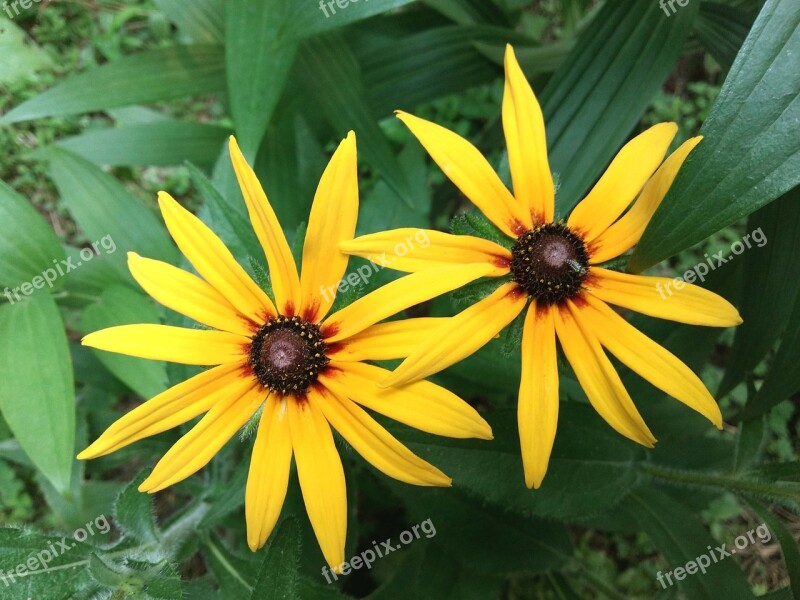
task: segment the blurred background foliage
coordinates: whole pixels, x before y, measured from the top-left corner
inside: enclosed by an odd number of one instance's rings
[[[21,303],[0,297],[0,564],[4,572],[103,514],[114,523],[110,534],[90,537],[50,563],[58,569],[0,586],[1,598],[302,598],[565,599],[578,598],[800,598],[800,473],[799,450],[800,320],[799,104],[800,7],[795,0],[694,0],[672,12],[652,0],[366,0],[323,11],[314,0],[46,1],[0,15],[0,286],[14,288],[109,235],[115,244]],[[516,326],[471,358],[435,378],[480,408],[496,432],[491,445],[438,439],[390,424],[392,432],[455,478],[453,490],[410,489],[378,475],[342,443],[350,496],[349,557],[430,517],[438,532],[328,586],[320,573],[323,562],[307,523],[296,482],[291,485],[281,523],[264,551],[251,555],[244,542],[243,493],[251,439],[233,440],[205,471],[153,498],[135,492],[141,473],[177,439],[180,430],[160,435],[87,465],[71,458],[123,412],[188,375],[187,368],[91,351],[78,345],[82,333],[132,321],[187,324],[146,297],[125,271],[127,250],[184,265],[155,211],[155,193],[164,188],[207,221],[251,273],[264,259],[249,228],[223,141],[234,131],[262,181],[290,240],[299,242],[319,175],[336,143],[351,128],[358,133],[361,176],[360,234],[395,227],[480,228],[479,220],[391,112],[404,108],[468,136],[508,177],[500,117],[503,47],[510,41],[544,108],[552,169],[558,174],[558,213],[566,215],[628,138],[659,121],[674,120],[681,126],[674,146],[699,132],[707,138],[688,161],[626,268],[675,277],[760,227],[769,241],[713,271],[705,285],[733,300],[746,320],[734,333],[637,318],[636,324],[691,365],[718,396],[726,422],[722,433],[622,368],[624,381],[660,443],[648,452],[615,435],[590,409],[578,384],[562,376],[562,417],[550,471],[542,489],[532,493],[523,484],[514,414],[519,368]],[[774,536],[664,590],[655,577],[765,522]],[[451,314],[476,289],[415,308],[412,314]],[[397,276],[381,271],[360,294]]]

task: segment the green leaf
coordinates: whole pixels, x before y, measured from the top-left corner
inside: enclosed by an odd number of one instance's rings
[[[642,531],[647,534],[663,554],[669,564],[668,568],[672,574],[672,580],[691,600],[716,600],[721,597],[743,600],[754,597],[742,572],[733,559],[714,561],[707,555],[710,546],[715,549],[719,545],[706,530],[703,524],[686,506],[653,488],[640,488],[629,496],[623,505],[637,520]],[[688,562],[697,559],[704,554],[710,564],[705,573],[684,574],[684,578],[677,582],[673,571],[679,567],[684,568]],[[665,590],[670,586],[665,576],[661,585]]]
[[[134,251],[147,257],[174,263],[177,258],[177,251],[170,239],[165,227],[155,213],[114,178],[92,163],[65,150],[52,148],[46,153],[50,163],[50,172],[64,204],[90,241],[108,240],[113,249],[105,249],[109,259],[114,262],[120,272],[127,273],[126,256],[127,251]]]
[[[323,10],[322,3],[292,3],[293,14],[291,18],[292,27],[286,37],[304,38],[343,27],[349,24],[404,6],[414,0],[341,0],[335,1],[325,0]]]
[[[371,112],[365,100],[365,90],[361,77],[359,64],[346,42],[337,35],[307,41],[298,55],[298,61],[309,96],[315,100],[314,110],[321,110],[339,137],[343,137],[350,128],[356,131],[359,154],[382,175],[386,182],[405,203],[412,207],[410,187],[387,139]]]
[[[223,25],[223,0],[194,0],[190,3],[178,2],[174,0],[154,0],[156,7],[170,19],[177,27],[183,33],[196,43],[222,44],[224,40]]]
[[[73,375],[64,323],[52,298],[48,293],[40,292],[21,302],[0,306],[0,373],[0,409],[5,420],[22,448],[36,466],[62,495],[69,490],[75,445],[75,403]]]
[[[252,161],[288,78],[297,49],[297,42],[286,41],[283,37],[287,29],[296,25],[292,20],[292,12],[298,5],[281,0],[227,0],[225,4],[225,37],[226,71],[231,112],[236,124],[236,130],[243,153]],[[304,12],[312,12],[311,6],[304,6]]]
[[[81,321],[81,330],[86,334],[112,326],[143,323],[159,323],[158,313],[155,306],[151,300],[127,287],[116,285],[108,288],[103,292],[98,302],[88,307],[83,313]],[[165,389],[168,382],[165,362],[153,361],[100,350],[93,350],[100,362],[119,379],[143,398],[151,398]]]
[[[749,239],[747,243],[753,247],[744,251],[744,274],[746,292],[742,297],[740,312],[744,322],[736,328],[734,341],[727,362],[726,371],[717,393],[718,398],[725,395],[750,372],[756,367],[782,334],[791,313],[795,300],[800,292],[800,278],[796,277],[800,269],[800,254],[796,251],[797,241],[800,236],[800,188],[795,188],[782,198],[764,207],[750,216],[747,228],[751,239],[755,233],[759,243]]]
[[[14,288],[25,282],[29,282],[25,289],[38,283],[37,290],[46,284],[60,286],[57,270],[60,261],[66,257],[57,237],[49,226],[28,201],[0,180],[0,284]],[[18,293],[10,298],[7,294],[1,301],[17,301]],[[47,270],[45,282],[42,275]],[[36,283],[31,281],[37,277]]]
[[[492,443],[477,441],[452,441],[420,434],[398,434],[403,440],[412,440],[407,445],[453,478],[453,487],[497,507],[538,517],[566,520],[597,513],[617,504],[633,487],[637,479],[632,463],[641,452],[633,443],[623,439],[605,425],[590,407],[576,402],[562,402],[560,407],[559,428],[546,478],[541,488],[534,492],[525,488],[520,455],[515,410],[497,410],[487,416],[493,428],[495,439]],[[575,481],[581,481],[580,489],[575,486]]]
[[[2,117],[0,123],[11,123],[45,117],[62,116],[101,110],[130,105],[151,103],[188,96],[215,93],[225,89],[224,57],[222,47],[213,45],[191,45],[187,46],[174,46],[144,51],[71,76],[50,89],[17,106]]]
[[[764,419],[755,419],[740,423],[736,435],[736,451],[734,456],[733,469],[733,473],[737,474],[741,473],[757,461],[761,453],[764,442],[765,424]]]
[[[687,160],[647,228],[629,263],[629,269],[638,272],[704,239],[711,234],[751,213],[781,196],[800,183],[800,139],[796,134],[796,124],[800,118],[800,73],[794,58],[800,51],[800,14],[792,0],[767,0],[731,70],[709,116],[700,132],[706,138]]]
[[[126,166],[138,166],[176,165],[189,161],[209,169],[217,159],[221,148],[231,131],[227,128],[211,125],[181,121],[168,120],[159,122],[89,131],[80,135],[66,138],[59,141],[57,145],[99,165]]]
[[[626,140],[652,99],[674,67],[697,12],[698,2],[691,3],[668,18],[655,2],[643,2],[638,0],[607,2],[580,37],[575,47],[541,92],[541,100],[547,131],[550,168],[561,176],[556,202],[558,215],[566,215],[589,188]]]
[[[272,534],[264,552],[265,556],[261,565],[257,581],[251,595],[251,600],[260,600],[264,598],[279,600],[300,600],[298,585],[298,565],[300,553],[300,537],[297,522],[293,519],[285,519]]]
[[[699,13],[695,25],[695,33],[702,44],[720,65],[726,70],[730,69],[740,48],[741,48],[753,22],[754,15],[742,9],[713,2],[703,1],[700,5]]]
[[[48,54],[29,40],[24,31],[3,15],[3,24],[0,28],[0,55],[4,56],[0,64],[0,83],[6,84],[30,77],[33,72],[51,67],[53,63]]]
[[[153,502],[153,497],[146,493],[139,492],[138,487],[147,478],[148,472],[140,472],[122,491],[117,498],[114,508],[114,520],[127,536],[131,536],[139,542],[150,545],[156,545],[162,540],[155,521]]]

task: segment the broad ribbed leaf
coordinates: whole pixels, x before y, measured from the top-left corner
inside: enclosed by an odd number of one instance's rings
[[[225,49],[228,96],[239,142],[244,153],[249,159],[253,159],[287,80],[297,49],[297,42],[286,39],[286,30],[293,25],[292,16],[297,3],[280,0],[227,0],[225,6]],[[311,5],[304,5],[304,12],[313,12]]]
[[[726,70],[730,68],[749,31],[754,19],[754,15],[742,9],[713,2],[701,2],[698,16],[695,25],[695,34],[703,45],[722,67]]]
[[[643,2],[639,0],[621,0],[607,3],[583,33],[574,49],[542,90],[533,90],[540,94],[546,126],[551,169],[560,175],[556,210],[559,215],[566,215],[600,175],[636,125],[656,92],[660,89],[679,56],[696,14],[698,2],[692,2],[667,19],[656,2]]]
[[[177,27],[180,31],[196,43],[203,43],[222,44],[224,40],[223,23],[223,0],[193,0],[189,3],[173,0],[154,0],[156,7],[168,17]]]
[[[797,244],[800,237],[800,188],[796,188],[782,198],[766,206],[751,216],[747,228],[751,249],[744,248],[744,274],[746,292],[742,297],[740,312],[744,322],[736,328],[734,341],[727,363],[726,372],[717,394],[720,398],[727,393],[759,364],[781,335],[800,291],[800,255],[797,251]]]
[[[181,121],[164,121],[160,122],[89,131],[80,135],[60,140],[58,145],[99,165],[124,166],[136,166],[177,165],[187,161],[208,168],[214,164],[225,141],[230,132],[226,127]]]
[[[187,96],[214,93],[225,89],[224,57],[222,47],[213,45],[189,45],[153,49],[129,56],[69,77],[52,88],[19,105],[2,117],[0,123],[11,123],[45,117],[62,116],[130,105],[150,103]]]
[[[797,57],[800,53],[800,14],[793,0],[767,0],[731,70],[709,117],[700,130],[706,138],[689,158],[649,225],[629,262],[628,269],[638,272],[704,239],[711,234],[753,212],[800,184],[800,137],[796,134],[800,118],[800,71],[797,67]]]
[[[21,290],[15,294],[14,289],[27,281],[32,292],[34,283],[40,290],[45,284],[58,287],[61,283],[57,270],[59,263],[65,256],[59,241],[50,227],[25,198],[15,192],[11,187],[0,181],[0,285],[10,287],[13,301],[25,294]],[[42,273],[48,269],[46,283]],[[2,301],[10,301],[7,295]],[[31,283],[34,278],[38,278],[36,282]]]
[[[414,0],[345,0],[333,1],[327,0],[323,3],[317,2],[291,2],[292,9],[290,35],[298,39],[305,38],[325,32],[340,28],[357,21],[395,9],[400,8]]]
[[[75,443],[75,401],[73,375],[64,324],[51,295],[44,291],[38,291],[22,302],[0,305],[0,394],[0,409],[5,420],[22,448],[36,466],[61,494],[69,490]]]

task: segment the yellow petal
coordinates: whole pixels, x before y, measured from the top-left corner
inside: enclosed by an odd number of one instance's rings
[[[446,437],[492,439],[491,428],[475,409],[453,393],[428,381],[422,381],[400,387],[383,388],[378,384],[391,374],[386,369],[363,363],[342,363],[332,362],[329,369],[320,375],[320,382],[340,397],[348,397],[359,404],[380,414],[419,430]]]
[[[530,215],[517,201],[505,186],[488,162],[476,147],[454,132],[428,121],[403,112],[397,112],[398,118],[405,123],[446,175],[476,207],[502,231],[513,238],[533,226]]]
[[[634,405],[619,376],[594,335],[580,320],[579,312],[571,301],[567,301],[567,306],[553,311],[557,335],[565,355],[591,404],[604,420],[619,433],[630,439],[648,447],[653,447],[655,439]]]
[[[163,432],[178,426],[208,411],[215,404],[223,398],[237,393],[237,389],[242,385],[241,366],[237,364],[219,366],[203,372],[164,391],[126,414],[115,422],[93,443],[78,455],[78,459],[85,460],[92,459],[112,453],[137,441]]]
[[[267,400],[261,417],[250,464],[245,497],[245,504],[248,544],[251,550],[255,551],[264,545],[278,520],[286,495],[290,472],[292,452],[291,438],[285,403],[294,400],[282,398],[278,399],[273,395]]]
[[[590,245],[590,259],[592,264],[598,264],[619,256],[634,246],[639,240],[653,215],[671,186],[677,174],[686,158],[702,139],[702,135],[687,140],[666,159],[647,184],[628,212],[596,238]]]
[[[530,211],[533,222],[540,223],[554,221],[554,185],[548,161],[544,119],[538,102],[516,59],[513,48],[507,44],[505,58],[505,83],[502,109],[503,125],[515,198]]]
[[[585,299],[589,307],[581,313],[601,344],[605,347],[625,365],[655,386],[705,416],[718,428],[722,429],[722,415],[716,402],[700,379],[682,362],[670,352],[639,331],[604,303],[586,294]]]
[[[276,314],[275,307],[265,292],[259,288],[246,272],[236,261],[220,239],[199,219],[181,206],[165,192],[160,192],[158,198],[159,203],[166,226],[179,248],[200,275],[244,315],[256,322],[263,322]]]
[[[82,340],[83,345],[103,350],[147,359],[194,365],[214,365],[241,362],[246,359],[249,346],[251,342],[249,338],[228,332],[193,329],[154,324],[135,324],[111,327],[88,334]]]
[[[266,392],[250,378],[242,378],[237,392],[219,400],[193,428],[171,447],[158,463],[150,475],[139,487],[139,491],[153,493],[162,490],[187,478],[205,466],[222,448],[249,420],[266,398]]]
[[[673,123],[660,123],[635,137],[622,148],[590,192],[573,210],[568,220],[569,227],[580,233],[586,242],[591,242],[614,222],[630,204],[661,163],[668,148],[677,131],[677,125]]]
[[[389,360],[407,357],[420,342],[445,322],[445,318],[428,317],[406,319],[376,324],[371,326],[339,343],[333,345],[326,354],[336,361],[346,361],[351,362],[369,360]]]
[[[337,397],[325,389],[314,400],[321,410],[330,424],[364,459],[386,475],[409,484],[424,486],[450,486],[452,480],[438,469],[417,456],[395,438],[355,403],[343,397]]]
[[[527,295],[512,281],[501,286],[487,297],[448,320],[442,328],[421,342],[418,348],[382,383],[386,386],[397,386],[420,380],[444,369],[474,353],[494,337],[522,311],[527,300]]]
[[[339,242],[352,239],[355,233],[358,210],[357,156],[355,134],[351,131],[341,143],[331,159],[319,183],[311,210],[303,250],[303,260],[301,277],[302,305],[300,312],[308,321],[316,322],[327,313],[334,301],[336,287],[344,274],[349,257],[338,249]],[[327,288],[333,288],[333,294],[323,293]]]
[[[512,256],[509,250],[491,241],[469,235],[455,235],[437,231],[412,228],[404,228],[366,235],[339,245],[343,252],[370,260],[374,266],[373,270],[386,267],[400,271],[411,272],[453,264],[483,263],[495,267],[487,276],[501,276],[509,272],[509,266]]]
[[[341,461],[328,423],[317,405],[319,394],[312,387],[307,400],[287,400],[290,429],[298,476],[308,516],[323,554],[330,567],[335,568],[343,564],[347,522],[347,503],[345,477]]]
[[[538,308],[534,300],[528,308],[523,331],[522,348],[522,367],[518,407],[518,421],[520,441],[526,486],[539,488],[546,473],[556,433],[559,409],[559,387],[555,335],[555,327],[553,313],[556,309],[545,307]]]
[[[371,325],[413,306],[472,282],[488,274],[493,267],[483,264],[469,264],[435,268],[408,275],[381,287],[331,315],[324,321],[322,330],[326,342],[330,344],[345,339],[362,331]]]
[[[221,330],[249,337],[259,326],[239,312],[217,289],[198,277],[181,269],[160,261],[144,258],[133,252],[128,252],[128,267],[134,278],[148,294],[161,304],[198,322]]]
[[[232,135],[229,142],[229,149],[232,162],[248,211],[253,228],[264,250],[268,265],[274,296],[281,314],[292,315],[299,311],[300,285],[297,269],[290,248],[275,214],[261,185],[253,170],[246,161],[239,148],[235,139]]]
[[[634,275],[593,267],[587,280],[584,285],[588,292],[605,302],[655,317],[689,324],[722,327],[734,326],[740,324],[742,320],[737,310],[724,298],[704,288],[669,278]]]

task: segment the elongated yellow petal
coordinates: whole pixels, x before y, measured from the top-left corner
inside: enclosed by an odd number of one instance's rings
[[[634,275],[593,267],[585,284],[587,291],[605,302],[655,317],[689,324],[722,327],[734,326],[740,324],[742,320],[737,310],[724,298],[704,288],[669,278]]]
[[[286,494],[289,480],[292,452],[291,437],[285,403],[294,400],[272,396],[266,402],[259,424],[250,464],[245,497],[245,505],[248,545],[253,552],[265,544],[279,518]]]
[[[246,272],[236,261],[220,239],[199,219],[181,206],[168,193],[160,192],[158,196],[159,205],[167,228],[181,251],[201,276],[243,314],[255,322],[262,322],[276,314],[274,305],[265,292],[259,288]]]
[[[301,296],[298,272],[290,248],[275,214],[261,185],[253,170],[243,156],[234,137],[230,136],[229,149],[232,162],[248,211],[253,228],[264,250],[268,265],[275,299],[281,314],[292,315],[298,311]]]
[[[487,275],[493,267],[485,264],[469,264],[434,268],[408,275],[381,287],[331,315],[324,321],[322,331],[328,344],[343,340],[364,330],[368,327],[403,310],[460,287]]]
[[[513,281],[502,285],[489,296],[453,317],[438,331],[420,343],[419,347],[383,382],[383,386],[398,386],[417,381],[446,368],[470,355],[482,347],[523,311],[528,296]]]
[[[487,276],[501,276],[507,274],[512,256],[510,251],[494,242],[473,236],[457,235],[431,230],[403,228],[371,234],[340,244],[343,252],[370,260],[376,269],[385,267],[406,272],[413,272],[453,264],[485,263],[495,267]]]
[[[355,134],[351,131],[341,143],[331,159],[319,183],[311,210],[303,250],[303,261],[301,274],[302,304],[300,312],[308,321],[315,322],[327,313],[334,301],[336,288],[345,272],[349,257],[338,249],[339,242],[352,239],[355,234],[358,209],[357,155]],[[333,288],[333,294],[324,293],[329,288]]]
[[[327,355],[336,361],[345,361],[352,362],[370,360],[389,360],[406,357],[414,350],[421,340],[432,334],[434,330],[444,324],[445,318],[428,317],[424,318],[414,318],[375,324],[337,344],[331,347]]]
[[[454,132],[428,121],[403,112],[397,112],[398,118],[406,124],[442,170],[470,201],[482,211],[486,217],[511,238],[515,238],[523,231],[531,228],[532,222],[528,211],[524,210],[502,182],[491,166],[476,147]]]
[[[596,338],[579,319],[578,311],[572,302],[568,300],[568,306],[553,311],[556,331],[563,350],[591,404],[604,420],[619,433],[630,439],[648,447],[653,447],[655,439],[636,408],[611,362],[605,354]]]
[[[640,134],[630,141],[621,149],[607,169],[589,193],[573,210],[568,220],[569,227],[579,232],[587,242],[591,242],[614,222],[630,204],[660,164],[672,140],[677,132],[677,125],[673,123],[660,123]]]
[[[556,433],[559,409],[559,386],[553,312],[557,310],[549,307],[538,307],[534,300],[528,308],[523,331],[522,346],[522,367],[518,406],[518,423],[525,480],[527,488],[539,488],[546,473]]]
[[[475,409],[453,393],[428,381],[422,381],[400,387],[383,388],[378,384],[391,374],[386,369],[363,363],[344,363],[332,362],[329,369],[320,376],[320,382],[340,397],[347,397],[369,409],[419,430],[446,437],[492,439],[492,429]]]
[[[194,427],[169,449],[158,463],[150,475],[138,488],[141,492],[154,493],[184,480],[204,467],[219,451],[249,420],[266,398],[266,392],[251,379],[241,379],[237,392],[219,400]]]
[[[111,327],[88,334],[82,340],[83,345],[98,349],[147,359],[194,365],[214,365],[241,362],[245,360],[250,339],[233,333],[219,331],[201,330],[154,324],[134,324]]]
[[[357,405],[345,397],[334,396],[330,391],[324,390],[314,399],[330,424],[364,459],[386,475],[409,484],[424,486],[451,486],[451,479],[435,467],[417,456],[395,438]]]
[[[634,246],[639,240],[653,215],[671,186],[686,158],[702,139],[702,135],[687,140],[666,159],[647,184],[628,212],[597,237],[590,245],[590,263],[597,264],[604,262],[622,254]]]
[[[584,296],[588,305],[581,313],[601,344],[605,347],[624,364],[661,390],[708,418],[717,428],[722,429],[722,415],[716,402],[700,379],[686,365],[670,352],[639,331],[604,303],[588,294]]]
[[[344,562],[344,551],[347,522],[347,503],[345,477],[341,461],[329,426],[319,407],[319,393],[312,388],[306,401],[287,400],[290,429],[298,476],[308,516],[323,554],[330,567],[337,568]]]
[[[515,197],[530,213],[534,223],[552,222],[554,217],[554,186],[548,160],[544,121],[541,109],[532,89],[518,63],[512,46],[507,45],[505,56],[505,82],[502,109],[503,125]]]
[[[203,324],[225,331],[249,337],[259,326],[243,315],[215,288],[198,277],[181,269],[160,261],[144,258],[133,252],[128,252],[128,267],[134,278],[148,294],[163,305]]]
[[[132,410],[116,421],[93,443],[78,455],[78,459],[87,460],[110,454],[137,441],[163,432],[178,426],[206,412],[223,397],[235,393],[241,379],[241,366],[237,364],[229,364],[212,368],[199,374],[168,389]]]

